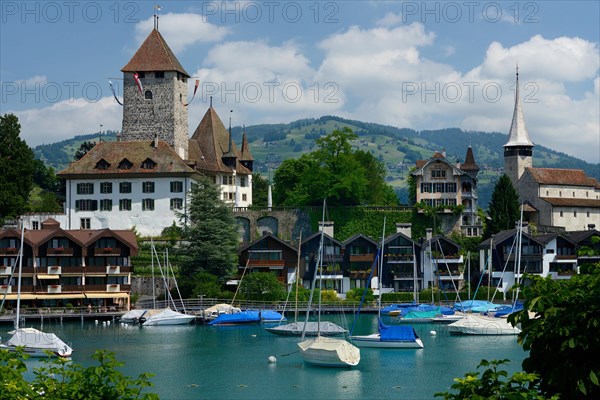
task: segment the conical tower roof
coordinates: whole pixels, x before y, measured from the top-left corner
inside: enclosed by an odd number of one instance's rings
[[[515,104],[514,108],[513,117],[508,140],[504,147],[520,147],[527,146],[534,147],[534,143],[530,140],[526,126],[522,108],[520,98],[520,94],[518,74],[518,69],[517,67],[516,80]]]
[[[154,28],[131,59],[121,70],[123,72],[138,72],[161,71],[176,71],[184,75],[189,78],[190,76],[182,66],[158,30]]]
[[[247,135],[244,128],[243,136],[242,141],[241,160],[244,161],[254,161],[254,159],[250,151],[249,145],[248,144]]]
[[[230,140],[230,135],[212,106],[207,111],[192,136],[191,140],[196,141],[198,146],[202,153],[202,161],[207,167],[214,171],[231,172],[231,169],[225,166],[222,159],[230,150],[235,154],[239,154],[234,142]]]
[[[474,154],[471,146],[469,146],[467,150],[464,163],[461,164],[461,170],[468,171],[479,171],[480,169],[476,163],[475,164]]]

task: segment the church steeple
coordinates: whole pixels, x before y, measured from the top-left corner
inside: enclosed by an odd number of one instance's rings
[[[530,140],[524,118],[520,97],[519,76],[518,67],[517,65],[516,70],[515,97],[515,101],[512,121],[507,143],[504,146],[504,172],[511,180],[514,187],[517,188],[518,181],[526,168],[532,167],[532,150],[534,146],[533,142]]]

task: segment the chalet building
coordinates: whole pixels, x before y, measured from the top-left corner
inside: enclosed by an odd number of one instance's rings
[[[519,194],[519,201],[526,204],[524,215],[525,220],[539,226],[559,227],[567,231],[579,231],[600,226],[600,183],[595,179],[589,177],[581,170],[553,168],[533,168],[533,151],[534,145],[529,136],[525,121],[519,94],[519,83],[517,71],[515,102],[512,122],[507,142],[504,146],[504,171]]]
[[[331,289],[335,290],[339,293],[346,293],[350,288],[349,278],[344,276],[342,269],[342,265],[344,258],[342,243],[333,238],[333,222],[327,221],[319,223],[319,231],[303,240],[301,246],[301,268],[304,272],[302,277],[304,286],[309,289],[317,269],[317,263],[319,259],[319,253],[321,238],[321,231],[323,231],[322,270],[322,274],[317,276],[317,280],[322,279],[321,285],[323,289]]]
[[[141,235],[159,235],[164,228],[180,222],[180,214],[185,213],[192,185],[202,175],[211,177],[221,188],[221,199],[233,206],[246,207],[252,204],[252,182],[253,158],[244,132],[240,150],[233,141],[230,128],[226,129],[211,104],[191,138],[188,135],[187,83],[190,76],[179,62],[159,32],[155,27],[131,59],[121,70],[123,74],[123,127],[118,142],[99,143],[80,160],[72,163],[57,175],[65,181],[67,189],[64,216],[57,216],[68,229],[136,229]],[[27,227],[32,229],[35,221],[39,225],[39,218],[25,217]]]
[[[437,287],[447,292],[454,292],[462,290],[464,283],[464,259],[460,253],[460,246],[453,241],[443,236],[439,236],[431,237],[431,229],[428,229],[426,238],[421,245],[421,255],[422,264],[423,282],[426,287]]]
[[[445,152],[435,152],[429,160],[417,160],[416,169],[412,174],[416,180],[416,201],[431,207],[444,207],[440,213],[440,220],[445,223],[444,230],[457,230],[467,236],[480,236],[482,232],[482,225],[478,213],[477,176],[479,168],[475,162],[473,151],[470,146],[467,150],[464,163],[452,163],[446,157]],[[454,206],[463,206],[459,218],[454,217]]]
[[[374,240],[362,234],[358,234],[351,237],[342,243],[343,253],[343,261],[342,268],[344,278],[348,278],[350,284],[343,286],[346,290],[365,287],[369,276],[374,264],[379,246]],[[377,266],[372,276],[377,276]]]
[[[396,233],[386,238],[384,242],[384,250],[382,286],[383,291],[409,292],[422,290],[424,288],[423,273],[423,269],[421,265],[421,245],[417,242],[411,239],[411,225],[399,223],[396,226]]]
[[[21,305],[36,307],[46,307],[91,306],[109,309],[116,308],[128,311],[132,269],[129,258],[137,254],[138,248],[134,233],[129,230],[111,230],[107,229],[93,230],[64,230],[56,220],[48,219],[42,223],[40,230],[26,230],[24,234],[21,285]],[[0,230],[0,297],[6,296],[9,305],[15,305],[17,296],[18,257],[21,243],[21,231],[16,229]]]
[[[286,285],[289,289],[291,284],[296,283],[296,273],[298,261],[297,253],[297,249],[273,235],[269,233],[251,243],[241,248],[239,254],[239,271],[240,277],[246,268],[246,274],[252,273],[267,272],[274,273],[278,280]]]
[[[578,273],[578,267],[587,263],[600,261],[600,256],[587,254],[578,255],[578,250],[584,246],[600,251],[600,243],[593,244],[591,238],[600,236],[600,232],[596,230],[544,234],[540,235],[533,235],[529,233],[527,227],[524,227],[520,247],[521,261],[519,266],[517,256],[518,230],[514,229],[500,232],[480,244],[480,269],[482,273],[491,273],[492,278],[491,285],[498,288],[505,296],[509,289],[526,273],[557,279],[567,279]]]

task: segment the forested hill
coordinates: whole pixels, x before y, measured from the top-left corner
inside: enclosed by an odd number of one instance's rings
[[[340,118],[335,116],[326,116],[316,119],[304,119],[285,124],[260,124],[246,127],[251,150],[255,160],[255,171],[267,175],[275,169],[283,159],[298,157],[314,148],[316,139],[342,127],[350,127],[360,138],[354,143],[357,148],[369,151],[385,163],[388,170],[387,182],[396,188],[403,201],[406,195],[405,177],[409,169],[414,166],[417,159],[427,159],[436,151],[445,151],[448,159],[454,161],[463,161],[468,145],[472,146],[476,161],[481,168],[479,190],[480,205],[486,208],[495,181],[502,171],[503,163],[503,146],[507,139],[507,133],[492,133],[476,131],[466,131],[456,128],[420,131]],[[34,149],[36,156],[58,171],[62,170],[73,158],[73,156],[83,141],[98,141],[100,137],[106,141],[116,140],[116,132],[107,132],[82,135],[56,143],[38,146]],[[552,167],[582,169],[589,176],[600,180],[600,165],[590,163],[536,144],[534,151],[533,165],[537,167]],[[242,127],[234,127],[233,132],[235,141],[241,145]]]

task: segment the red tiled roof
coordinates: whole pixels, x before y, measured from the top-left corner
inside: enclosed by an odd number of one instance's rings
[[[154,28],[131,59],[121,70],[123,72],[161,71],[176,71],[182,73],[187,77],[191,77],[182,66],[160,33]]]
[[[542,184],[577,186],[591,186],[600,189],[600,184],[596,179],[588,177],[583,170],[552,168],[530,168],[532,167],[526,169],[537,183]]]
[[[142,174],[163,174],[167,175],[196,174],[195,170],[187,165],[166,142],[158,141],[155,148],[154,141],[140,141],[136,142],[100,142],[79,160],[72,163],[57,175],[64,177],[75,175],[119,175]],[[142,169],[142,163],[149,158],[157,164],[151,169]],[[119,169],[119,164],[124,158],[132,163],[131,169]],[[100,160],[104,160],[110,165],[105,169],[100,169],[96,167]]]

